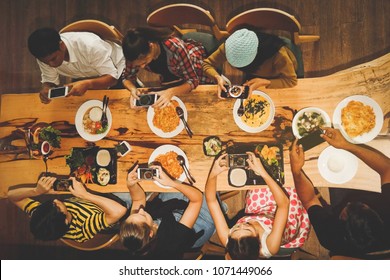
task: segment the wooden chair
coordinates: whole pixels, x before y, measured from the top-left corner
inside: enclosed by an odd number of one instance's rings
[[[102,39],[112,41],[121,44],[123,37],[120,31],[113,26],[100,21],[98,20],[89,19],[85,20],[82,20],[71,23],[60,30],[60,33],[71,32],[78,32],[85,31],[94,33],[102,38]]]
[[[147,18],[147,23],[152,26],[157,27],[171,27],[181,35],[183,35],[189,32],[196,32],[199,30],[192,28],[190,29],[186,28],[181,28],[177,25],[190,24],[194,24],[207,26],[212,29],[213,34],[218,41],[228,38],[228,33],[225,31],[221,31],[217,25],[213,17],[209,11],[195,5],[182,3],[178,3],[165,6],[158,9],[151,13]]]
[[[317,35],[300,35],[301,26],[298,20],[292,15],[288,13],[281,10],[270,8],[256,8],[244,12],[237,15],[228,21],[226,25],[226,29],[230,34],[232,33],[241,26],[250,25],[258,28],[262,30],[277,30],[286,31],[290,33],[291,37],[290,36],[291,41],[295,44],[318,41],[321,37]]]
[[[76,249],[86,251],[93,251],[102,249],[110,246],[119,240],[119,234],[115,233],[108,234],[102,233],[97,233],[93,238],[82,243],[67,239],[65,239],[61,238],[60,240],[65,244]]]
[[[246,26],[253,26],[265,32],[283,31],[290,33],[290,38],[280,36],[287,46],[294,54],[298,63],[298,68],[296,72],[298,78],[304,78],[304,66],[301,49],[299,48],[298,44],[306,42],[313,42],[319,40],[321,36],[313,35],[300,35],[301,26],[297,19],[292,15],[278,9],[266,8],[256,8],[244,12],[237,15],[228,21],[226,28],[229,33],[231,33],[240,28]]]

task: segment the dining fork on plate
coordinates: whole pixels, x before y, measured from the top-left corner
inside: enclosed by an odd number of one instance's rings
[[[109,99],[110,98],[105,95],[103,98],[102,111],[101,124],[103,128],[107,126],[108,125],[108,121],[106,112],[109,100]]]

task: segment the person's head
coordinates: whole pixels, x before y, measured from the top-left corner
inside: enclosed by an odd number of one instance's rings
[[[229,233],[228,242],[226,246],[226,250],[229,254],[232,259],[240,259],[244,260],[253,259],[258,259],[260,250],[260,240],[258,232],[255,225],[250,223],[239,223],[232,227]]]
[[[142,207],[138,212],[130,215],[122,224],[120,230],[120,236],[122,244],[128,249],[131,254],[136,255],[143,255],[147,253],[149,248],[150,248],[150,244],[155,237],[155,227],[152,218]]]
[[[241,68],[246,66],[252,63],[256,56],[258,51],[259,41],[257,36],[255,32],[246,28],[244,28],[236,31],[225,40],[225,46],[226,58],[230,65],[237,68]]]
[[[245,25],[233,33],[225,42],[225,48],[227,61],[234,67],[244,72],[250,73],[253,72],[268,59],[275,55],[285,43],[282,39],[275,35],[264,33],[252,26],[248,25]]]
[[[345,231],[345,239],[350,245],[352,249],[359,253],[366,253],[373,249],[383,238],[384,227],[383,222],[379,215],[367,205],[359,202],[348,203],[342,211],[339,218],[343,222]]]
[[[31,216],[30,225],[30,230],[36,239],[46,241],[52,240],[56,240],[60,238],[68,231],[71,218],[68,216],[70,215],[66,208],[65,204],[56,199],[47,201],[38,206],[34,211]]]
[[[55,29],[49,28],[43,28],[35,30],[29,37],[28,40],[28,48],[31,54],[38,59],[44,63],[52,67],[58,67],[62,64],[65,59],[66,53],[66,48],[65,44],[61,40],[59,33]]]
[[[122,47],[125,58],[129,62],[134,66],[144,67],[148,64],[154,59],[155,49],[157,48],[160,41],[168,38],[172,35],[172,31],[170,29],[166,29],[145,27],[140,27],[134,28],[128,30],[122,42]]]

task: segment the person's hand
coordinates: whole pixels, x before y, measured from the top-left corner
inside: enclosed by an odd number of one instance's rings
[[[227,153],[223,153],[217,158],[215,160],[211,169],[209,177],[211,178],[215,178],[216,177],[221,173],[229,169],[227,162]]]
[[[91,84],[90,80],[81,80],[83,81],[79,81],[71,83],[66,85],[67,86],[71,89],[70,90],[67,96],[80,96],[84,95],[87,90],[91,88]]]
[[[53,184],[56,180],[56,178],[54,177],[45,177],[43,176],[38,180],[37,185],[35,189],[35,192],[39,195],[47,193],[52,190]]]
[[[137,171],[139,166],[138,164],[128,173],[127,178],[127,184],[128,188],[133,186],[137,184],[140,180],[139,178],[138,180],[138,175]]]
[[[260,78],[254,78],[248,81],[243,84],[245,86],[249,86],[249,93],[248,97],[250,97],[252,93],[252,91],[257,89],[261,87],[265,87],[269,85],[271,83],[269,80]]]
[[[263,165],[259,157],[255,157],[257,156],[252,152],[247,152],[248,157],[247,162],[249,166],[249,169],[253,170],[255,174],[260,176],[263,177],[267,176],[268,174]]]
[[[161,184],[165,186],[175,187],[176,184],[171,177],[167,175],[164,171],[161,166],[157,165],[152,165],[151,168],[155,168],[158,169],[159,173],[159,177],[153,177],[154,181],[155,180]]]
[[[157,108],[163,108],[169,105],[172,97],[174,96],[174,90],[172,90],[172,88],[162,91],[152,92],[151,93],[157,94],[159,97],[156,102],[156,103],[152,105],[152,107]]]
[[[341,133],[338,129],[328,128],[323,128],[325,132],[325,133],[320,136],[328,143],[336,148],[346,149],[351,143],[348,142]]]
[[[222,91],[226,91],[227,90],[225,86],[225,80],[221,77],[223,76],[217,75],[215,77],[216,82],[218,86],[217,91],[218,89],[218,97],[222,99],[221,94]]]
[[[48,98],[48,93],[50,88],[46,87],[45,87],[41,89],[40,94],[39,96],[42,103],[44,104],[48,104],[52,101]]]
[[[81,198],[85,198],[88,193],[85,187],[81,182],[77,181],[75,177],[71,177],[70,179],[72,180],[72,186],[69,187],[69,191],[72,192],[70,193],[76,197]]]
[[[291,169],[293,174],[297,174],[300,173],[304,165],[305,161],[304,151],[302,145],[298,145],[297,143],[298,139],[295,139],[292,145],[291,149],[289,153],[290,159],[290,163]]]

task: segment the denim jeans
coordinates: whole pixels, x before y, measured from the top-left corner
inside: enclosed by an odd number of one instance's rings
[[[209,240],[215,231],[215,226],[206,203],[204,195],[203,200],[200,212],[196,221],[193,227],[196,233],[204,229],[204,234],[196,241],[192,248],[198,248],[202,246],[206,242]],[[180,199],[188,202],[188,198],[179,192],[173,192],[171,193],[160,193],[158,197],[163,201],[166,201],[172,199]],[[132,200],[129,193],[125,192],[121,193],[112,193],[121,199],[126,202],[128,208],[131,208]],[[184,210],[177,210],[173,214],[177,222],[181,219]],[[158,220],[154,221],[158,224],[161,222]]]

